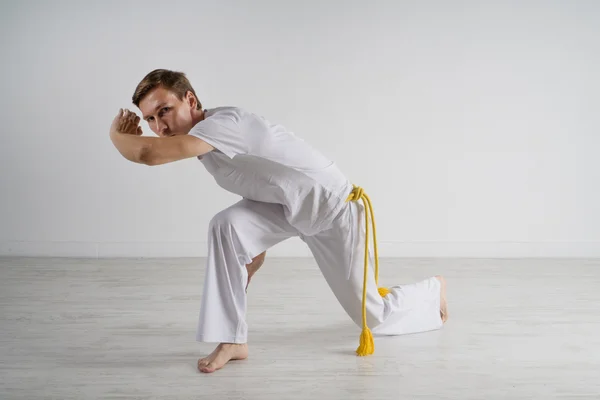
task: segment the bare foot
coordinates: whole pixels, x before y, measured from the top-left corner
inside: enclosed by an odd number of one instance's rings
[[[209,356],[198,360],[198,370],[205,373],[211,373],[223,367],[229,360],[242,360],[248,358],[248,348],[247,344],[220,343],[217,347]]]
[[[444,278],[442,276],[438,275],[439,276],[435,276],[441,284],[440,301],[440,315],[442,319],[443,323],[445,323],[448,319],[448,310],[446,296],[446,282]]]
[[[257,272],[259,268],[263,265],[266,254],[266,251],[265,251],[252,259],[251,263],[246,265],[246,266],[248,273],[248,277],[247,284],[245,290],[247,291],[248,286],[253,275]]]

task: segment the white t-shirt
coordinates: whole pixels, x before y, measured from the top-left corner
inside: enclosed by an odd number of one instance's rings
[[[205,119],[194,126],[188,134],[204,140],[216,149],[198,158],[220,186],[229,191],[251,200],[282,204],[287,219],[302,235],[313,235],[326,228],[333,220],[344,205],[347,197],[352,190],[352,185],[334,163],[294,134],[280,125],[272,123],[260,116],[236,107],[221,107],[205,110]]]

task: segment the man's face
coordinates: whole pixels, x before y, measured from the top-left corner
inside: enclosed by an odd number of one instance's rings
[[[193,126],[192,117],[192,113],[196,105],[195,99],[191,92],[186,93],[188,94],[180,101],[175,94],[160,86],[150,92],[140,101],[139,108],[143,115],[143,119],[147,121],[152,131],[160,137],[187,134]]]

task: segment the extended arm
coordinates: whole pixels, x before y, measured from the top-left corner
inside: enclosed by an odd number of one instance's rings
[[[208,153],[214,149],[211,145],[194,136],[182,135],[167,137],[155,138],[138,136],[116,132],[111,132],[111,140],[119,152],[127,159],[133,162],[154,166],[202,155]]]
[[[214,150],[212,146],[198,138],[193,136],[183,135],[156,138],[139,136],[142,132],[138,124],[140,117],[128,115],[123,116],[121,110],[113,122],[110,131],[110,137],[117,150],[128,160],[134,162],[149,165],[159,165],[183,159],[199,156]]]

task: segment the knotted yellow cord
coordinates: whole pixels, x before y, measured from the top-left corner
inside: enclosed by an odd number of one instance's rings
[[[369,234],[369,213],[371,217],[373,232],[375,264],[375,281],[378,286],[378,276],[379,272],[378,255],[376,235],[376,227],[374,215],[371,202],[368,196],[364,192],[363,188],[353,185],[353,190],[348,197],[346,201],[357,201],[362,200],[365,207],[366,238],[365,243],[364,268],[363,294],[362,299],[362,319],[363,329],[360,338],[360,344],[356,351],[358,356],[364,356],[373,354],[374,350],[374,343],[371,331],[367,325],[366,301],[368,272],[368,256]],[[382,287],[378,287],[379,294],[383,297],[389,293],[389,289]]]

